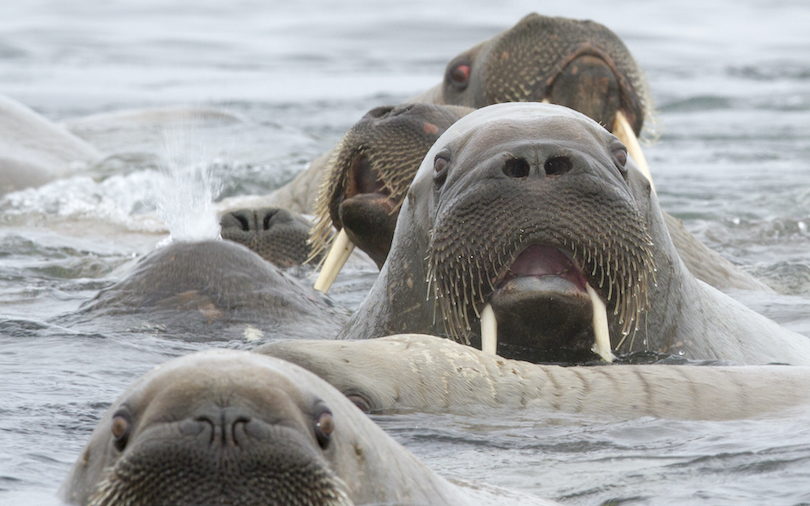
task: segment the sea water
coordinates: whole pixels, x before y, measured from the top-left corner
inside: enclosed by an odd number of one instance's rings
[[[101,161],[88,169],[44,186],[0,196],[0,505],[56,504],[55,492],[105,409],[138,376],[167,359],[213,346],[248,347],[247,343],[186,342],[159,334],[106,332],[104,326],[81,332],[53,323],[120,277],[125,267],[169,236],[166,222],[180,216],[184,209],[158,211],[166,132],[177,131],[176,123],[150,114],[119,115],[122,110],[169,107],[216,110],[183,131],[204,144],[175,150],[179,166],[195,168],[199,183],[213,167],[223,190],[199,200],[268,193],[293,177],[330,146],[371,107],[397,103],[441,81],[445,64],[461,51],[509,27],[529,12],[592,19],[608,26],[622,38],[648,76],[657,111],[659,140],[645,149],[663,208],[676,216],[702,241],[773,286],[778,295],[735,293],[734,297],[796,331],[810,336],[810,40],[810,7],[803,1],[722,0],[714,2],[573,1],[567,2],[402,1],[388,4],[370,0],[282,2],[34,0],[0,5],[0,91],[80,135],[105,154]],[[732,422],[703,422],[656,420],[605,421],[521,411],[379,414],[374,419],[433,469],[448,478],[491,483],[571,504],[747,504],[792,505],[810,502],[810,413],[802,409],[776,417]],[[340,302],[355,308],[376,273],[361,268],[341,277],[332,295]]]

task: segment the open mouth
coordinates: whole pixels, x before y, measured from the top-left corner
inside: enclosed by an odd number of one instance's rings
[[[510,266],[501,273],[493,284],[495,289],[481,314],[481,341],[483,350],[495,354],[500,343],[502,349],[510,350],[509,355],[515,355],[515,349],[534,350],[564,350],[570,353],[593,351],[606,361],[610,362],[614,359],[611,349],[605,304],[588,283],[578,262],[571,253],[554,247],[534,244],[524,249]]]

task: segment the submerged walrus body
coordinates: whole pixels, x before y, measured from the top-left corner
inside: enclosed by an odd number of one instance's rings
[[[609,419],[629,419],[646,416],[671,419],[726,420],[767,415],[810,403],[810,368],[790,366],[633,365],[578,367],[542,365],[506,359],[438,337],[423,335],[397,335],[376,339],[353,341],[277,341],[258,348],[256,352],[284,359],[311,371],[334,386],[368,411],[403,409],[459,411],[479,407],[538,410],[551,413],[562,412]]]
[[[256,340],[268,334],[293,338],[328,338],[334,336],[347,318],[348,312],[330,299],[290,274],[269,263],[244,246],[226,241],[203,241],[199,242],[176,242],[155,251],[141,259],[121,281],[99,293],[76,313],[63,318],[65,323],[71,325],[97,325],[103,318],[108,328],[143,329],[191,339],[239,339]]]
[[[650,182],[638,172],[618,139],[585,116],[560,106],[515,103],[490,106],[463,117],[434,144],[415,177],[401,210],[389,256],[367,299],[340,333],[343,338],[366,338],[413,332],[447,336],[480,347],[482,318],[497,325],[497,352],[503,356],[541,361],[586,359],[596,339],[599,355],[608,360],[612,349],[621,354],[647,350],[695,359],[719,359],[748,364],[776,362],[810,364],[810,340],[784,329],[696,279],[685,268],[672,243]],[[607,306],[594,314],[598,302]]]
[[[496,494],[512,497],[516,505],[552,506],[549,502],[497,489],[489,493],[455,486],[438,476],[386,434],[342,394],[315,375],[293,364],[259,354],[227,350],[214,350],[178,358],[147,373],[115,401],[99,423],[62,487],[63,500],[85,506],[212,506],[216,505],[273,506],[345,506],[379,504],[417,504],[427,506],[472,506],[486,503]]]

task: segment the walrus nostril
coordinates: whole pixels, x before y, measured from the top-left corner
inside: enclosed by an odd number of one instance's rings
[[[271,227],[270,223],[273,218],[278,212],[278,210],[272,210],[267,212],[263,218],[262,226],[264,231],[268,231]]]
[[[569,158],[564,156],[548,158],[543,166],[547,176],[556,176],[561,175],[571,170],[572,164]]]
[[[240,229],[244,231],[249,231],[250,229],[250,224],[248,219],[244,216],[238,214],[232,213],[231,215],[239,224]]]
[[[528,177],[531,171],[530,164],[523,158],[514,158],[506,161],[503,168],[503,173],[508,176],[514,178],[524,178]]]

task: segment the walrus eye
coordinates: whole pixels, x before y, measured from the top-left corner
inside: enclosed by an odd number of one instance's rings
[[[616,150],[615,155],[617,161],[621,167],[625,167],[627,160],[627,151],[624,149],[620,150]]]
[[[434,183],[437,187],[442,185],[446,180],[450,164],[449,155],[443,151],[436,155],[434,162]]]
[[[371,409],[370,404],[365,398],[360,395],[356,394],[347,394],[347,398],[356,406],[365,413],[370,413]]]
[[[457,91],[463,91],[467,87],[471,71],[470,65],[466,62],[460,62],[453,65],[448,69],[447,76],[448,84],[452,85]]]
[[[128,415],[123,412],[114,414],[111,425],[111,431],[114,438],[115,439],[114,444],[118,451],[123,451],[127,443],[131,428],[131,422]]]
[[[315,424],[315,430],[316,438],[321,448],[325,450],[329,444],[331,435],[334,430],[334,423],[332,415],[329,411],[323,411],[316,417]]]

